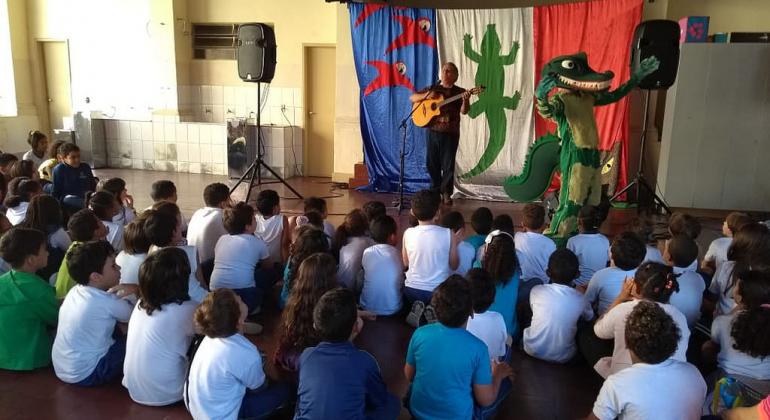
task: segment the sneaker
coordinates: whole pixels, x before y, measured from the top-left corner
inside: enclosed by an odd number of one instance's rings
[[[410,313],[406,316],[406,323],[415,328],[419,328],[421,319],[425,310],[425,306],[424,302],[420,301],[415,301],[412,306]]]
[[[433,307],[429,305],[425,308],[424,312],[424,316],[427,324],[432,324],[437,322],[438,321],[437,316]]]
[[[261,333],[263,329],[263,327],[259,324],[252,322],[244,322],[243,327],[243,333],[247,335],[257,335]]]

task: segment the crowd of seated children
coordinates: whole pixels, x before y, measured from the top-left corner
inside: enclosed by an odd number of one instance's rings
[[[666,247],[663,254],[663,258],[677,276],[678,290],[670,297],[670,303],[678,309],[685,315],[689,327],[693,328],[695,324],[700,318],[704,291],[706,286],[703,277],[692,269],[692,262],[697,260],[698,248],[694,240],[686,235],[679,234],[666,241]]]
[[[219,183],[213,183],[208,185],[204,188],[203,195],[205,206],[195,211],[188,224],[186,237],[188,245],[193,246],[197,249],[198,255],[202,264],[209,262],[215,258],[215,248],[220,238],[228,233],[225,228],[223,222],[223,215],[224,209],[228,208],[231,204],[229,188],[225,184]]]
[[[257,222],[257,226],[255,234],[267,244],[270,252],[271,259],[275,262],[282,264],[286,264],[289,257],[289,246],[291,243],[291,233],[289,226],[287,217],[281,214],[280,198],[276,191],[272,190],[261,190],[257,196],[256,201],[256,205],[257,213],[255,217]]]
[[[494,300],[489,310],[500,313],[503,317],[508,335],[512,337],[518,337],[519,328],[516,308],[521,287],[520,276],[520,268],[513,237],[510,233],[500,230],[494,230],[486,237],[483,249],[483,259],[479,265],[490,275],[495,285],[495,295]],[[469,273],[468,278],[474,278]]]
[[[495,284],[491,276],[483,269],[475,268],[467,278],[471,286],[471,294],[473,311],[466,324],[466,329],[485,344],[488,350],[491,362],[501,361],[505,359],[511,340],[504,320],[501,314],[490,309],[495,299]]]
[[[81,243],[96,240],[102,240],[106,239],[107,233],[107,228],[97,217],[91,209],[82,209],[71,216],[67,225],[67,230],[72,240],[70,247],[65,254],[56,276],[55,286],[56,290],[56,297],[59,299],[64,299],[69,290],[78,283],[69,274],[67,259],[67,255],[72,248]]]
[[[341,286],[351,289],[360,290],[360,285],[356,285],[356,278],[362,267],[361,263],[364,250],[369,247],[375,244],[371,237],[367,236],[368,224],[367,218],[363,211],[358,209],[354,209],[346,215],[343,223],[337,229],[333,241],[332,253],[338,261],[339,269],[338,267],[337,279]]]
[[[476,259],[476,248],[469,242],[462,240],[457,243],[457,252],[459,261],[458,266],[454,273],[465,276],[472,267]],[[441,219],[441,226],[451,229],[453,234],[463,236],[465,233],[465,221],[461,213],[457,211],[452,211],[444,214]]]
[[[630,362],[628,367],[608,377],[604,382],[588,418],[592,420],[631,419],[700,419],[701,409],[706,393],[706,384],[697,369],[688,363],[677,358],[682,342],[682,326],[673,319],[670,313],[661,306],[649,301],[639,301],[628,314],[623,326],[622,345],[628,352]]]
[[[126,346],[126,327],[134,306],[128,301],[121,297],[125,294],[134,294],[138,289],[133,285],[119,285],[120,275],[120,268],[115,262],[115,251],[107,241],[94,241],[77,245],[68,254],[68,271],[77,284],[67,294],[59,310],[59,320],[52,352],[53,367],[58,378],[65,382],[81,386],[97,386],[118,379],[122,375]]]
[[[413,326],[418,326],[427,309],[427,316],[429,321],[435,319],[432,308],[425,307],[430,302],[433,290],[447,278],[459,265],[459,259],[457,253],[457,245],[459,241],[459,235],[453,234],[451,230],[437,225],[436,220],[442,197],[437,192],[426,190],[418,191],[413,197],[411,213],[418,219],[418,225],[405,230],[403,235],[402,256],[403,264],[406,270],[404,296],[411,309],[406,321]]]
[[[574,280],[574,285],[579,286],[587,285],[596,271],[606,268],[608,264],[610,243],[606,236],[599,232],[599,228],[603,222],[600,211],[597,206],[586,205],[581,208],[578,215],[578,220],[579,234],[568,239],[566,248],[574,253],[577,257],[579,264],[579,277]]]
[[[113,217],[112,222],[122,226],[125,226],[136,218],[136,211],[134,207],[134,199],[128,192],[125,180],[115,177],[102,182],[98,189],[108,191],[114,196],[118,207],[118,213]]]
[[[646,252],[644,242],[633,232],[624,232],[615,237],[610,248],[610,267],[596,271],[586,287],[577,287],[585,290],[586,299],[594,308],[596,314],[600,316],[604,314],[622,290],[626,278],[632,277],[643,260]]]
[[[362,256],[362,285],[360,299],[360,304],[363,309],[378,315],[392,315],[398,313],[402,308],[402,298],[404,278],[404,272],[400,253],[396,247],[397,243],[397,223],[391,216],[384,215],[378,217],[370,222],[369,227],[370,234],[376,244],[365,249]]]
[[[118,253],[123,249],[123,238],[124,224],[113,222],[113,217],[120,213],[120,207],[113,194],[105,190],[101,190],[94,193],[88,193],[86,199],[86,205],[96,215],[107,230],[106,239]]]
[[[387,420],[396,419],[400,412],[401,405],[397,397],[388,392],[377,362],[373,356],[365,351],[357,349],[352,342],[363,326],[363,321],[358,314],[354,292],[344,288],[335,288],[324,293],[315,306],[312,317],[314,329],[319,341],[316,345],[306,348],[299,358],[299,381],[295,414],[294,419],[360,419]]]
[[[559,249],[550,256],[547,272],[550,283],[536,286],[531,290],[530,303],[532,314],[531,324],[523,331],[523,350],[532,357],[556,363],[565,363],[574,359],[577,353],[575,340],[579,320],[590,321],[593,317],[593,312],[584,295],[570,285],[579,277],[579,266],[578,257],[568,249]]]
[[[287,305],[292,290],[299,274],[299,269],[306,258],[316,253],[330,253],[329,242],[325,234],[317,228],[312,226],[303,226],[298,229],[296,240],[291,244],[289,257],[284,270],[283,277],[283,283],[279,299],[279,306],[283,307]]]
[[[545,227],[545,208],[539,204],[530,203],[525,205],[522,211],[521,231],[514,234],[516,253],[521,269],[521,284],[518,301],[528,302],[531,289],[536,285],[547,283],[548,279],[546,272],[549,257],[556,249],[556,244],[548,237],[542,234]]]

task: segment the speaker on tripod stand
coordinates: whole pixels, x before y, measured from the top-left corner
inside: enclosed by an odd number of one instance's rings
[[[652,197],[653,203],[670,214],[670,209],[662,198],[658,195],[654,186],[650,185],[644,175],[644,158],[647,126],[649,119],[649,103],[651,90],[667,89],[676,81],[679,59],[679,48],[680,28],[678,22],[666,20],[651,20],[643,22],[636,28],[633,43],[631,47],[631,74],[637,70],[644,59],[653,56],[660,61],[659,68],[641,81],[637,87],[645,90],[644,111],[643,123],[640,144],[639,166],[635,175],[624,188],[616,193],[609,201],[614,201],[634,187],[636,193],[635,200],[640,204],[640,194],[643,190]]]
[[[261,90],[261,83],[270,83],[275,73],[277,48],[273,28],[263,23],[250,23],[240,25],[237,32],[237,47],[236,51],[238,75],[244,82],[257,83],[256,137],[257,141],[257,153],[254,161],[230,190],[231,195],[247,178],[249,182],[245,199],[247,203],[254,187],[268,184],[281,183],[300,199],[304,198],[272,168],[264,160],[264,151],[261,127],[261,111],[262,105]],[[263,181],[261,169],[267,170],[276,179],[273,181]]]

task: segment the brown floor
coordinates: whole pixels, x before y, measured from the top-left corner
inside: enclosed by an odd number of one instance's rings
[[[189,415],[181,404],[163,408],[146,407],[133,403],[126,392],[119,383],[95,389],[83,389],[62,383],[55,376],[52,369],[48,368],[29,373],[17,373],[0,370],[0,419],[134,419],[188,419]],[[533,359],[519,351],[514,353],[513,367],[517,375],[512,393],[502,405],[497,419],[580,419],[589,413],[601,384],[600,378],[585,364],[570,366],[555,365]],[[407,383],[402,373],[406,350],[412,331],[401,319],[383,318],[367,323],[356,341],[357,345],[373,354],[378,361],[389,390],[400,397],[406,392]],[[127,181],[129,193],[133,195],[136,209],[142,209],[152,204],[149,195],[151,182],[160,179],[170,179],[177,184],[180,208],[187,217],[203,205],[202,192],[204,185],[213,182],[229,182],[225,177],[220,176],[127,170],[98,170],[96,175],[103,179],[115,176],[123,177]],[[332,184],[326,179],[294,178],[290,183],[303,194],[327,197],[329,220],[337,226],[342,220],[345,213],[369,200],[376,199],[388,202],[396,196],[344,190],[332,190]],[[262,334],[252,338],[259,349],[270,356],[274,350],[277,338],[276,330],[279,318],[277,309],[268,309],[256,319],[266,327]],[[490,207],[494,213],[508,212],[515,216],[521,205],[509,203],[491,203],[469,200],[455,200],[454,209],[461,211],[468,220],[473,210],[482,205]],[[302,212],[301,200],[283,199],[281,205],[285,213]],[[719,224],[712,221],[704,234],[706,247],[715,234]],[[281,185],[269,185],[285,198],[292,194]],[[406,211],[398,219],[401,232],[407,225],[408,217]],[[245,193],[245,186],[236,191],[236,198],[242,199]],[[406,411],[402,410],[401,418],[408,418]],[[617,217],[618,223],[627,217]],[[388,213],[396,217],[394,209]]]

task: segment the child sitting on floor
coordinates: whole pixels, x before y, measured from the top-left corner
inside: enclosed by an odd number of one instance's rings
[[[536,286],[531,290],[530,305],[533,314],[531,324],[523,333],[523,350],[531,356],[551,362],[560,363],[566,363],[573,359],[577,351],[575,340],[578,320],[590,321],[593,317],[593,311],[584,296],[578,291],[569,286],[579,274],[579,268],[578,258],[569,249],[559,249],[550,256],[547,272],[551,283]]]
[[[385,215],[373,220],[369,225],[372,239],[377,243],[364,250],[362,258],[362,273],[363,277],[360,303],[362,308],[378,315],[392,315],[400,311],[402,304],[402,293],[404,278],[404,273],[400,254],[396,247],[397,241],[397,224],[392,217]]]
[[[65,207],[77,210],[85,207],[85,201],[86,193],[90,191],[94,191],[96,186],[96,181],[89,165],[85,163],[81,163],[79,147],[72,143],[66,143],[59,148],[63,159],[53,170],[53,182],[52,195],[63,203]]]
[[[472,244],[464,240],[458,242],[457,249],[459,264],[454,273],[464,276],[472,268],[476,258],[476,250]],[[461,213],[457,211],[453,211],[447,213],[442,216],[441,222],[441,226],[451,229],[455,235],[464,235],[465,229],[465,221]]]
[[[747,214],[739,212],[733,212],[728,215],[723,223],[722,230],[724,237],[718,238],[711,242],[701,265],[701,270],[713,276],[723,263],[727,261],[727,253],[734,236],[736,232],[746,225],[750,224],[752,220]]]
[[[123,239],[124,225],[114,222],[113,219],[120,211],[118,202],[113,194],[105,190],[102,190],[95,193],[87,195],[86,205],[97,216],[107,229],[107,234],[106,239],[113,247],[118,252],[122,251],[123,247]]]
[[[163,406],[172,404],[182,400],[183,390],[188,363],[187,354],[194,335],[193,318],[197,303],[191,300],[188,291],[190,272],[188,257],[184,251],[175,247],[167,247],[150,254],[140,268],[139,281],[140,299],[130,318],[127,339],[122,385],[127,388],[132,400],[140,404],[154,406]]]
[[[365,249],[376,243],[366,234],[368,227],[368,222],[365,215],[362,210],[356,209],[348,213],[345,218],[344,223],[337,228],[333,243],[333,254],[337,257],[339,264],[337,278],[340,284],[345,287],[351,289],[355,289],[355,279],[361,269],[361,262],[363,253]]]
[[[473,313],[467,321],[466,328],[469,332],[484,342],[488,350],[491,363],[503,361],[506,355],[510,338],[507,331],[505,321],[500,313],[489,310],[495,298],[495,283],[485,270],[476,267],[470,281],[473,306]]]
[[[67,251],[67,253],[77,244],[94,240],[102,240],[106,239],[107,231],[106,227],[97,217],[91,209],[83,209],[71,216],[68,222],[67,229],[72,240],[72,243]],[[56,297],[59,299],[64,299],[69,290],[78,283],[69,275],[66,253],[57,273],[56,281],[55,285],[56,289]]]
[[[259,192],[256,201],[256,207],[258,212],[255,217],[257,222],[257,226],[255,235],[264,241],[268,247],[272,261],[285,265],[289,256],[289,247],[291,243],[291,231],[290,231],[287,218],[281,214],[280,199],[276,191],[267,189]]]
[[[48,329],[56,327],[59,309],[54,289],[44,280],[34,273],[46,266],[48,257],[45,235],[41,232],[31,229],[16,227],[6,232],[0,240],[0,255],[5,262],[11,266],[12,270],[0,276],[0,369],[20,371],[36,369],[50,364],[52,341]]]
[[[689,237],[694,241],[696,241],[701,232],[702,227],[699,221],[694,217],[688,214],[679,212],[674,212],[669,219],[669,229],[670,237],[678,235],[685,235]],[[693,271],[698,270],[698,264],[697,259],[689,266],[687,268]]]
[[[195,325],[205,336],[194,354],[185,386],[185,405],[194,418],[224,419],[245,418],[261,418],[275,412],[283,406],[290,398],[290,390],[288,386],[280,384],[267,385],[268,380],[263,369],[262,359],[258,350],[242,333],[248,310],[245,303],[229,289],[218,289],[209,294],[196,310],[194,315]]]
[[[475,233],[476,234],[468,236],[465,240],[473,246],[477,253],[484,244],[485,237],[492,231],[492,224],[494,217],[490,209],[486,207],[479,207],[472,213],[471,220],[471,225]]]
[[[299,359],[299,385],[297,393],[298,400],[294,420],[309,419],[397,419],[401,406],[399,400],[388,392],[377,362],[371,354],[356,348],[352,341],[361,330],[364,321],[358,317],[355,296],[351,289],[337,288],[326,292],[320,299],[313,310],[313,326],[321,341],[316,346],[305,349]]]
[[[705,287],[704,281],[700,274],[690,268],[693,261],[697,260],[698,250],[697,244],[690,237],[681,234],[673,237],[667,241],[663,257],[667,264],[673,268],[674,274],[678,276],[679,290],[671,296],[670,303],[678,309],[685,315],[689,327],[693,328],[700,317]]]
[[[147,219],[148,214],[145,212],[128,224],[126,226],[124,232],[124,249],[116,256],[116,262],[121,268],[121,273],[120,284],[133,284],[138,285],[139,279],[139,271],[142,263],[146,260],[151,244],[149,239],[144,232],[144,225]]]
[[[330,252],[328,239],[324,233],[315,227],[311,226],[302,226],[297,232],[297,238],[291,245],[291,253],[283,273],[283,283],[279,299],[279,306],[282,308],[286,305],[289,299],[301,265],[307,257],[316,253],[328,253]]]
[[[495,299],[489,310],[500,313],[505,321],[506,329],[510,337],[517,337],[519,332],[516,308],[521,285],[520,278],[520,266],[516,255],[513,237],[509,232],[494,230],[487,237],[485,241],[483,260],[481,265],[492,278],[496,288]],[[469,272],[469,280],[473,278]]]
[[[27,160],[33,163],[35,170],[42,164],[45,158],[45,154],[48,147],[48,139],[46,135],[40,131],[36,130],[29,131],[27,142],[32,148],[22,155],[22,160]]]
[[[518,300],[528,302],[530,290],[536,285],[547,283],[548,279],[546,272],[549,257],[556,249],[555,243],[549,238],[542,234],[545,223],[545,208],[540,204],[528,203],[522,211],[522,231],[515,234],[515,241],[516,253],[521,269],[521,287]]]
[[[124,226],[126,225],[136,218],[136,212],[134,208],[134,201],[132,196],[128,193],[125,180],[115,177],[117,178],[111,178],[103,182],[100,188],[111,193],[115,197],[119,212],[113,217],[112,221],[117,224]]]
[[[189,222],[186,236],[188,244],[196,247],[201,262],[205,263],[215,259],[215,248],[219,239],[228,233],[223,224],[223,211],[231,205],[230,194],[229,188],[225,184],[219,183],[213,183],[206,186],[203,193],[205,207],[200,209],[196,210]]]
[[[334,237],[336,229],[333,224],[327,221],[328,216],[327,203],[323,198],[315,197],[309,197],[304,200],[304,213],[306,214],[310,212],[317,212],[321,217],[323,221],[323,230],[330,238]],[[296,226],[296,217],[292,217],[289,221],[290,226]]]
[[[622,290],[625,279],[633,276],[638,266],[642,263],[646,252],[644,242],[633,232],[623,232],[615,238],[610,249],[610,266],[595,272],[585,289],[585,296],[587,300],[594,308],[597,315],[603,315]],[[581,286],[578,290],[584,289]]]
[[[412,336],[407,351],[404,373],[411,386],[405,399],[411,414],[416,418],[485,418],[489,415],[483,407],[493,411],[510,390],[510,383],[506,380],[506,386],[501,388],[504,378],[513,377],[513,371],[507,363],[490,363],[488,350],[485,344],[464,328],[473,311],[470,282],[460,276],[452,275],[437,287],[432,295],[431,303],[435,310],[439,322],[419,327]]]
[[[8,185],[8,192],[3,201],[3,205],[7,208],[5,214],[9,222],[14,226],[19,224],[25,219],[30,200],[42,193],[41,185],[38,182],[26,177],[19,177],[13,179]]]
[[[674,356],[681,344],[681,328],[662,307],[651,302],[640,302],[629,314],[624,327],[624,346],[627,347],[632,365],[622,371],[612,375],[605,381],[594,404],[589,420],[605,420],[630,418],[647,419],[701,419],[701,409],[706,393],[706,384],[696,368],[682,360],[677,360]]]
[[[382,201],[376,200],[372,200],[365,203],[362,207],[362,209],[366,216],[368,221],[370,222],[378,218],[387,214],[387,210],[385,205]]]
[[[63,159],[60,151],[60,147],[67,142],[63,141],[55,141],[49,145],[47,152],[47,159],[39,165],[38,172],[41,180],[46,184],[46,188],[52,188],[53,172],[54,167],[60,163]],[[50,194],[50,189],[45,190]]]
[[[176,203],[178,198],[177,193],[177,189],[174,183],[169,180],[159,180],[152,183],[150,196],[154,204],[165,201]],[[151,206],[144,210],[151,209]]]
[[[606,268],[609,260],[609,239],[598,231],[602,223],[600,212],[596,206],[586,205],[581,208],[578,217],[579,234],[570,238],[567,242],[566,248],[576,255],[579,262],[579,267],[580,277],[574,281],[575,286],[582,285],[587,285],[595,272],[602,269]]]
[[[53,366],[57,377],[64,382],[86,387],[97,386],[108,383],[122,375],[126,348],[125,325],[118,327],[118,323],[128,323],[134,305],[120,297],[138,292],[138,287],[134,285],[119,285],[120,275],[120,267],[115,262],[115,251],[107,241],[94,241],[75,246],[68,254],[68,268],[71,276],[78,283],[67,295],[60,309],[58,328],[52,351]]]
[[[24,220],[18,226],[37,230],[46,234],[49,253],[48,263],[45,268],[37,272],[41,277],[49,280],[53,276],[55,282],[55,275],[59,268],[67,250],[69,249],[72,241],[69,235],[65,230],[63,224],[63,217],[60,204],[56,199],[48,195],[38,195],[31,200]]]

